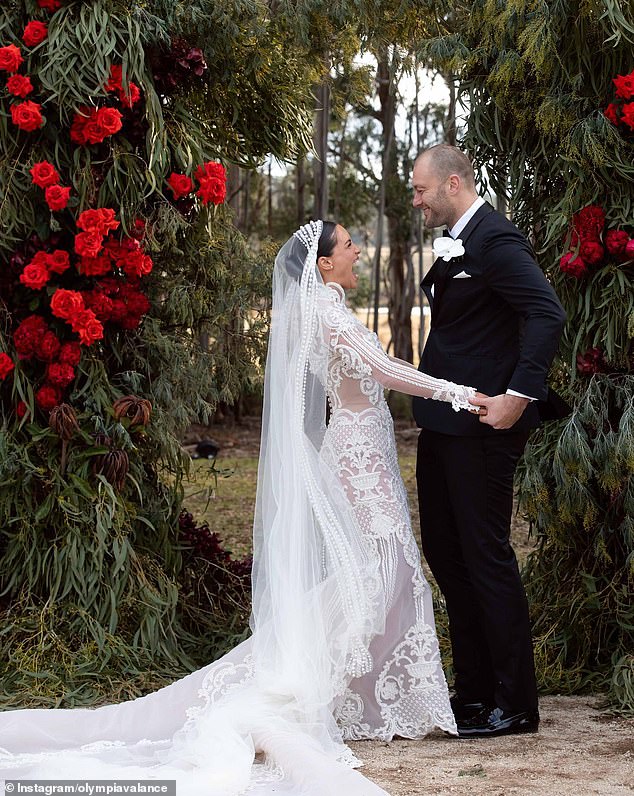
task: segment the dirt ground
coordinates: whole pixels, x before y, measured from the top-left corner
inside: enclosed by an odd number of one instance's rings
[[[492,739],[459,740],[438,732],[421,741],[361,742],[351,744],[354,752],[364,763],[362,772],[394,796],[442,795],[497,796],[629,796],[634,793],[634,720],[610,716],[601,711],[599,698],[586,697],[545,696],[540,701],[541,724],[539,733]],[[193,429],[188,442],[192,443],[204,436],[210,436],[222,446],[218,464],[225,455],[237,458],[257,456],[259,441],[259,420],[246,417],[240,426],[215,426],[211,429]],[[416,449],[417,430],[407,421],[396,422],[397,442],[401,459],[408,459],[403,475],[411,495],[414,476],[411,461]],[[532,545],[524,522],[515,516],[512,531],[517,556],[522,558]],[[412,501],[412,514],[418,509]],[[413,527],[417,526],[417,518],[413,516]]]

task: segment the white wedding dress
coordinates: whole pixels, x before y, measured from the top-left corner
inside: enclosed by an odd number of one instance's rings
[[[8,711],[0,714],[0,778],[175,779],[178,796],[220,796],[288,794],[303,796],[385,796],[385,792],[354,769],[360,764],[343,740],[420,738],[435,728],[456,733],[439,655],[430,595],[411,528],[407,498],[398,467],[392,419],[383,395],[383,387],[452,403],[456,410],[468,408],[473,390],[430,378],[384,354],[377,338],[351,314],[339,285],[323,285],[313,264],[320,227],[313,226],[285,246],[275,267],[272,334],[270,339],[254,541],[252,636],[218,661],[146,697],[96,709]],[[330,423],[324,426],[325,393],[331,406]],[[293,269],[302,268],[301,284]]]

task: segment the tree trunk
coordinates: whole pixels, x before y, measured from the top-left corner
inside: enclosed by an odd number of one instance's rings
[[[324,219],[328,217],[328,207],[329,193],[327,165],[328,137],[330,113],[330,87],[327,73],[321,84],[317,87],[316,94],[317,104],[314,137],[314,144],[317,157],[314,163],[314,217]]]
[[[296,167],[296,221],[298,227],[303,225],[306,221],[305,206],[305,189],[306,183],[305,164],[305,160],[303,157],[298,160]]]

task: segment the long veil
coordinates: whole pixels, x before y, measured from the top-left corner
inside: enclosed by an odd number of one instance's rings
[[[274,267],[272,319],[266,368],[262,434],[254,527],[252,636],[218,661],[144,698],[90,710],[22,710],[0,713],[0,777],[62,777],[176,779],[179,796],[287,793],[297,796],[334,796],[345,791],[350,796],[385,796],[385,792],[354,771],[357,761],[343,742],[332,713],[351,679],[372,670],[369,642],[385,627],[385,605],[377,563],[369,556],[342,487],[319,456],[325,429],[326,396],[316,363],[323,355],[317,296],[324,287],[315,262],[322,224],[319,220],[301,228],[280,250]]]

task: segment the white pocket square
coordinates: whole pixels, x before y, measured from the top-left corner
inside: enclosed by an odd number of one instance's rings
[[[459,273],[453,276],[454,279],[458,279],[471,278],[471,274],[466,273],[464,270]]]

